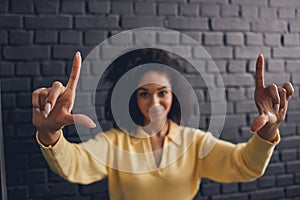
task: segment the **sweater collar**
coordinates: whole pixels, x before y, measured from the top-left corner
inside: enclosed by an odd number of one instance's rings
[[[177,145],[181,145],[182,141],[181,142],[181,138],[179,134],[179,128],[180,126],[171,120],[169,120],[169,130],[167,136],[166,134],[166,139],[168,139],[172,142]],[[138,126],[135,132],[135,136],[132,136],[132,143],[135,144],[136,144],[146,139],[150,139],[150,135],[146,132],[145,132],[141,126]]]

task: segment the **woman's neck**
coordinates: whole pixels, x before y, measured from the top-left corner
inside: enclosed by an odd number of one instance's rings
[[[157,121],[152,121],[143,127],[144,131],[148,133],[151,137],[152,136],[157,134],[157,136],[163,136],[163,137],[168,134],[169,126],[169,120],[167,119],[163,120]]]

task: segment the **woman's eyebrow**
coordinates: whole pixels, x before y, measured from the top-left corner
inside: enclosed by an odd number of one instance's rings
[[[140,87],[136,90],[141,90],[148,91],[148,89],[143,87]],[[159,88],[158,87],[157,91],[160,90],[167,88],[167,86],[163,86]]]

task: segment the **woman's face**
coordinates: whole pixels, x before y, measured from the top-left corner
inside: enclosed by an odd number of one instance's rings
[[[157,121],[166,120],[169,112],[171,108],[173,99],[170,81],[166,74],[156,71],[149,71],[143,75],[139,83],[137,91],[137,101],[138,107],[144,117],[144,125],[148,125],[151,121],[153,122]]]

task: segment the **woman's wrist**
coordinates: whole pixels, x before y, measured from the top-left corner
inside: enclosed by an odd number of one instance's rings
[[[48,133],[41,131],[38,130],[38,140],[45,146],[54,146],[57,142],[60,136],[61,132],[61,130],[56,131],[52,133]]]
[[[274,142],[275,141],[277,137],[277,133],[278,133],[277,131],[279,127],[279,124],[275,124],[269,125],[271,124],[266,124],[263,128],[258,131],[257,134],[262,138],[271,142]]]

